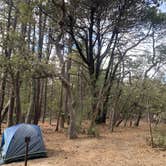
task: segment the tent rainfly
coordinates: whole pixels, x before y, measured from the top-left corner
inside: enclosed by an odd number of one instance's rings
[[[29,160],[31,158],[45,157],[46,156],[46,152],[44,144],[40,127],[35,125],[29,124],[17,124],[19,125],[12,126],[8,128],[5,129],[3,135],[2,134],[1,150],[1,154],[0,165],[2,164],[25,159],[26,149],[25,137],[30,137],[29,147],[28,156]]]

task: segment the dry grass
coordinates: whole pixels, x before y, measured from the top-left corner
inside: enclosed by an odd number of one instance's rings
[[[68,140],[66,136],[63,132],[61,133],[56,133],[52,130],[55,128],[46,124],[42,126],[45,143],[48,151],[48,158],[46,158],[31,160],[28,162],[28,166],[166,166],[166,152],[157,150],[150,147],[146,145],[146,137],[148,133],[147,126],[143,124],[138,128],[118,128],[114,133],[110,133],[107,126],[104,125],[99,128],[101,135],[99,138],[89,138],[85,135],[80,135],[78,139],[74,140]],[[8,166],[24,166],[23,162],[19,162],[17,163],[8,164]]]

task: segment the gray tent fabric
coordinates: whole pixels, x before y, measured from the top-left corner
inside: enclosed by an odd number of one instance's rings
[[[46,156],[46,152],[42,136],[42,133],[40,127],[36,125],[28,124],[19,124],[14,126],[13,126],[6,129],[5,130],[2,136],[1,151],[1,157],[0,164],[2,163],[6,163],[14,161],[21,160],[25,158],[26,148],[25,137],[30,137],[29,148],[28,154],[29,158],[45,157]]]

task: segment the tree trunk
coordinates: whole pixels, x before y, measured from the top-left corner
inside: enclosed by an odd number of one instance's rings
[[[52,122],[52,113],[53,111],[52,106],[49,110],[49,123],[51,126]],[[52,80],[51,91],[51,96],[50,94],[51,100],[53,98],[54,90],[54,85]]]
[[[61,83],[61,88],[60,95],[59,108],[58,114],[56,127],[55,131],[58,131],[59,129],[59,125],[60,117],[63,111],[62,108],[63,110],[62,106],[63,108],[63,83]]]
[[[40,89],[39,102],[39,113],[38,117],[39,115],[39,121],[41,116],[42,110],[43,106],[44,108],[43,102],[44,92],[45,82],[46,81],[42,80],[40,82]]]
[[[40,107],[40,88],[41,84],[40,79],[36,79],[38,80],[35,80],[35,87],[36,91],[35,102],[35,111],[33,112],[35,112],[33,120],[33,122],[36,126],[37,125],[40,117],[40,110],[41,112]]]
[[[9,43],[9,36],[11,24],[11,20],[12,16],[11,18],[13,4],[11,0],[8,3],[8,11],[7,18],[6,33],[6,37],[4,41],[4,47],[3,45],[4,49],[5,55],[7,58],[10,58],[11,54],[11,50],[12,51],[10,47],[9,46],[8,41]],[[1,87],[0,92],[1,90],[0,94],[1,92],[0,97],[0,121],[1,119],[0,123],[1,121],[2,123],[2,118],[1,116],[2,112],[1,112],[3,108],[4,103],[5,91],[6,84],[7,68],[2,77],[2,79],[1,85],[0,89]],[[1,123],[0,124],[0,134],[1,132]]]
[[[60,110],[58,119],[60,122],[60,127],[61,129],[64,128],[65,119],[64,119],[65,117],[64,116],[66,107],[69,107],[65,104],[67,104],[66,102],[67,94],[65,86],[63,82],[62,81],[61,93],[60,106]],[[61,71],[62,76],[64,76],[69,82],[68,77],[68,66],[65,65],[65,62],[63,62]],[[66,69],[66,74],[65,71],[65,67]]]
[[[91,86],[90,84],[91,88],[90,86],[91,90],[92,97],[91,110],[92,108],[91,115],[91,123],[90,128],[94,128],[95,124],[96,124],[96,120],[98,113],[97,107],[98,99],[99,98],[96,98],[100,96],[97,96],[97,95],[96,88],[96,81],[93,75],[92,74],[90,80],[91,78]]]
[[[48,84],[47,86],[48,82],[48,80],[47,77],[45,81],[44,92],[44,100],[43,113],[42,123],[46,122],[45,121],[45,118],[47,110],[47,90]]]
[[[36,92],[35,81],[36,80],[32,79],[32,87],[31,92],[30,103],[27,115],[26,114],[26,118],[25,122],[27,123],[31,123],[34,115],[35,105],[35,100]]]
[[[114,127],[115,117],[115,108],[112,108],[110,119],[110,131],[113,132],[114,131]]]
[[[150,138],[152,148],[154,145],[153,137],[152,128],[151,120],[150,116],[150,112],[148,110],[148,122],[149,128]]]
[[[63,88],[63,94],[62,94],[64,99],[62,99],[62,104],[61,102],[62,106],[61,104],[62,109],[60,115],[60,128],[63,129],[64,127],[65,121],[65,117],[67,117],[68,113],[68,95],[66,89],[67,88]]]
[[[118,127],[119,127],[121,123],[122,123],[124,119],[123,118],[121,119],[117,122],[115,126]]]
[[[109,97],[112,85],[112,81],[111,81],[108,86],[108,88],[106,84],[105,86],[103,87],[107,89],[105,93],[105,99],[103,103],[103,110],[102,108],[101,113],[100,111],[97,117],[96,121],[98,124],[105,123],[106,123],[106,118],[107,114],[108,106]]]
[[[45,14],[43,18],[43,13],[41,8],[39,8],[39,25],[38,32],[39,30],[38,39],[38,49],[37,47],[38,55],[38,61],[40,62],[42,58],[43,53],[43,49],[44,33],[46,21],[46,16]],[[42,91],[43,87],[42,89],[41,79],[37,78],[39,79],[36,79],[35,83],[36,87],[35,109],[35,113],[33,121],[33,123],[37,125],[39,121],[41,113],[41,109],[42,97],[43,93],[42,95]]]
[[[79,105],[79,109],[80,113],[79,111],[80,116],[79,114],[80,118],[79,124],[80,126],[82,122],[83,112],[83,88],[82,73],[82,69],[80,66],[79,70],[80,72],[78,74],[78,89],[79,103],[78,103]]]
[[[15,99],[14,95],[14,91],[12,87],[10,97],[10,102],[8,110],[8,121],[7,126],[9,127],[13,125],[13,119],[14,105]]]
[[[21,116],[21,109],[20,94],[20,83],[19,76],[20,78],[19,74],[20,76],[19,70],[16,75],[15,91],[15,95],[16,99],[15,104],[16,102],[16,108],[15,106],[16,110],[16,124],[18,124],[19,123],[21,119],[20,120]]]
[[[102,123],[106,123],[106,119],[108,106],[109,93],[110,95],[109,91],[111,90],[108,90],[106,95],[106,99],[104,101],[103,106],[103,110],[102,108],[101,113],[100,111],[97,117],[96,122],[96,123],[101,124]]]
[[[2,76],[2,78],[0,88],[0,133],[1,135],[1,130],[2,116],[2,111],[4,103],[5,94],[6,80],[6,75],[5,72]]]
[[[73,100],[71,87],[70,82],[70,77],[69,73],[68,73],[68,77],[67,80],[68,84],[65,84],[66,94],[68,97],[68,106],[70,118],[69,126],[68,131],[68,135],[69,139],[73,139],[77,137],[76,124],[76,120],[75,105]],[[71,67],[71,59],[68,59],[67,64],[67,72],[70,72],[69,71]]]
[[[51,126],[52,122],[52,109],[50,109],[49,112],[49,123]]]
[[[69,139],[72,139],[77,138],[76,123],[75,114],[74,105],[73,107],[74,104],[72,98],[71,90],[70,87],[67,87],[68,96],[69,96],[68,100],[69,104],[70,116],[70,122],[68,131],[68,135]]]
[[[137,118],[134,124],[134,126],[138,127],[140,123],[140,121],[142,117],[142,110],[139,110]]]

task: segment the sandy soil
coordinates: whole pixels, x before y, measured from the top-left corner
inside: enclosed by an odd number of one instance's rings
[[[166,152],[154,149],[146,145],[145,138],[147,134],[147,127],[143,125],[139,128],[118,128],[113,134],[108,131],[107,126],[102,126],[100,130],[101,130],[101,134],[100,138],[89,138],[85,135],[81,135],[78,139],[74,140],[68,140],[64,133],[57,133],[53,132],[53,127],[46,125],[42,126],[45,143],[48,151],[48,158],[46,158],[31,160],[28,162],[28,166],[166,166]],[[24,162],[18,162],[16,163],[9,164],[6,166],[24,166]]]

